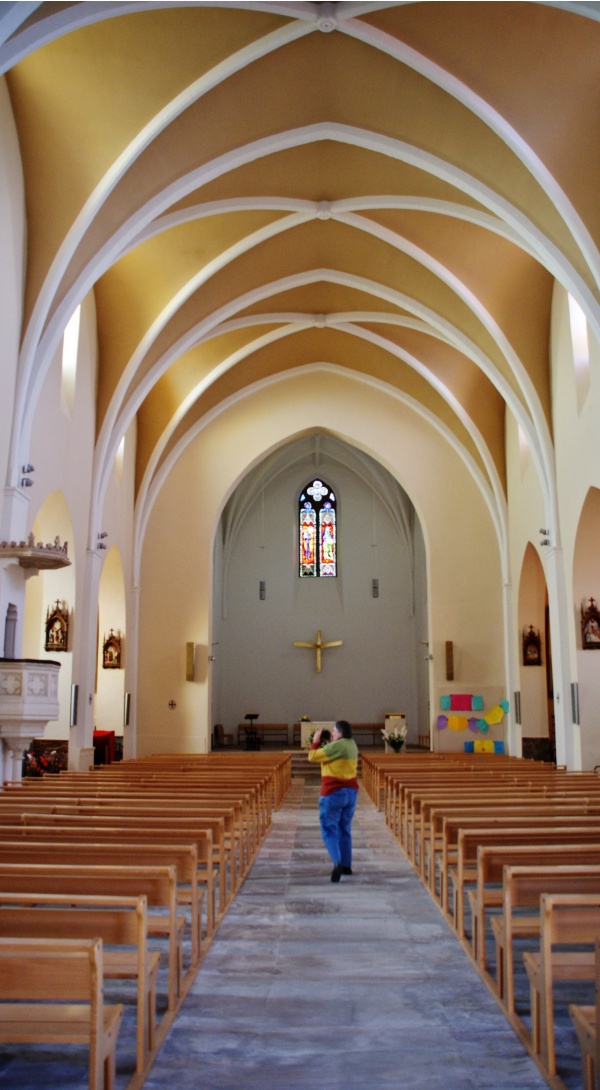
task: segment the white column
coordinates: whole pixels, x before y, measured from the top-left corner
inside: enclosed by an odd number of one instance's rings
[[[78,685],[77,725],[71,728],[69,747],[69,768],[87,769],[93,762],[93,734],[95,714],[94,703],[96,672],[98,609],[99,588],[103,559],[96,551],[86,549],[83,580],[78,583],[76,603],[75,632],[73,647],[72,683]]]
[[[22,639],[25,598],[26,572],[15,559],[2,559],[0,563],[0,655],[3,655],[4,631],[4,623],[9,603],[15,604],[17,610],[17,628],[15,640],[15,656],[20,654]],[[14,541],[18,543],[27,538],[27,524],[30,499],[22,490],[15,488],[5,488],[0,531],[0,541]]]
[[[548,592],[551,638],[556,750],[556,764],[565,764],[570,771],[581,771],[582,764],[580,728],[572,722],[571,691],[572,670],[571,665],[571,648],[574,644],[573,609],[567,597],[564,573],[563,553],[561,548],[553,546],[545,549],[544,562]]]
[[[502,587],[503,615],[503,632],[504,646],[506,698],[509,703],[506,734],[508,745],[508,752],[513,756],[522,757],[522,725],[516,722],[516,710],[514,706],[514,693],[520,689],[519,642],[512,595],[512,586],[511,582],[505,582]]]
[[[127,615],[125,661],[125,691],[130,693],[130,714],[129,725],[124,726],[123,753],[124,760],[134,758],[137,754],[137,721],[136,717],[138,674],[140,587],[134,585],[130,591]]]

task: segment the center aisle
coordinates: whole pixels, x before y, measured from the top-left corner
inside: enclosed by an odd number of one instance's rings
[[[190,993],[146,1081],[145,1090],[200,1090],[368,1090],[516,1090],[547,1090],[547,1084],[517,1038],[386,827],[385,821],[361,789],[354,825],[354,874],[336,885],[329,882],[331,868],[322,845],[318,823],[318,785],[295,779],[283,807],[273,818],[273,826],[245,882],[220,927]]]

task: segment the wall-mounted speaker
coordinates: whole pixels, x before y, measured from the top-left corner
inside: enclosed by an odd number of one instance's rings
[[[195,646],[194,642],[186,642],[186,681],[195,681]]]
[[[446,641],[445,645],[446,657],[446,681],[454,681],[454,666],[453,641]]]

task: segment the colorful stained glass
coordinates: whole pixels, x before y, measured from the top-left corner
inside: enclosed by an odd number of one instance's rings
[[[316,479],[303,489],[299,503],[299,573],[301,577],[318,577],[335,576],[337,572],[337,544],[336,503],[335,496],[326,483]]]
[[[336,576],[336,530],[335,511],[329,503],[323,505],[319,513],[320,572],[320,576]]]
[[[316,513],[309,503],[305,502],[300,513],[300,576],[316,576],[317,572],[316,527]]]

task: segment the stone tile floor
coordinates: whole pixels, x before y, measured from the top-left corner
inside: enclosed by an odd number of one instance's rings
[[[145,1082],[146,1090],[368,1090],[544,1090],[548,1085],[518,1039],[364,791],[354,821],[354,874],[334,886],[318,826],[318,783],[296,780],[240,891],[221,924],[186,1000]],[[24,1057],[16,1046],[0,1047],[0,1090],[86,1090],[85,1062],[56,1064],[49,1048]],[[124,1090],[132,1074],[131,1023],[118,1050],[117,1090]],[[581,1087],[579,1055],[575,1048],[568,1090]]]
[[[296,781],[233,906],[228,911],[181,1012],[146,1081],[146,1090],[163,1090],[170,1082],[181,1090],[349,1090],[405,1090],[545,1090],[546,1083],[510,1027],[366,795],[362,792],[354,823],[354,874],[335,885],[329,881],[330,868],[318,829],[318,786]]]

